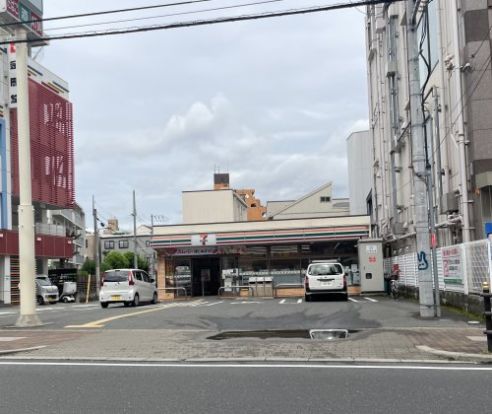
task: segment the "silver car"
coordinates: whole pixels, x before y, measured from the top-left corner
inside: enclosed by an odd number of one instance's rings
[[[158,299],[157,290],[155,282],[145,271],[137,269],[114,269],[104,272],[101,282],[102,283],[99,295],[99,300],[102,307],[107,308],[110,303],[124,303],[125,306],[137,306],[142,302],[146,302],[157,303]]]
[[[321,262],[311,263],[307,269],[304,282],[305,292],[305,300],[310,301],[314,295],[335,294],[342,295],[345,300],[348,300],[347,282],[347,278],[343,267],[339,262]]]
[[[51,281],[48,276],[42,275],[38,275],[40,276],[36,276],[36,294],[37,304],[42,305],[48,303],[54,303],[58,302],[59,298],[59,294],[58,287],[54,285]]]

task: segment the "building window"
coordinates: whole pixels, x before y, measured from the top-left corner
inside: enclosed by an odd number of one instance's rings
[[[105,241],[104,243],[104,247],[106,250],[110,250],[114,249],[115,243],[114,245],[114,241]]]
[[[327,196],[321,196],[320,198],[320,202],[323,203],[327,203],[331,201],[331,197]]]
[[[129,247],[129,243],[128,240],[119,240],[118,244],[120,249],[127,249]]]

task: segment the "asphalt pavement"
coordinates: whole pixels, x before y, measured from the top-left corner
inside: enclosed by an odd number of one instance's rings
[[[116,366],[112,364],[69,364],[39,363],[35,365],[20,363],[0,362],[0,387],[2,394],[0,409],[1,414],[20,413],[147,413],[213,414],[294,413],[463,413],[490,412],[490,382],[492,367],[394,366],[362,366],[352,365],[340,366],[318,365],[212,365],[127,364]]]

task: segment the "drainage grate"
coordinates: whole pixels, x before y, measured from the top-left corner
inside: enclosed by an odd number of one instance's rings
[[[346,329],[313,329],[309,331],[310,339],[321,340],[327,340],[329,341],[339,339],[346,339],[349,335],[349,331]]]
[[[324,340],[328,341],[348,338],[350,334],[359,332],[355,330],[339,329],[313,329],[309,330],[261,330],[239,331],[226,331],[207,338],[211,340],[217,340],[234,339],[247,338],[268,339],[272,338],[297,339],[303,339]]]

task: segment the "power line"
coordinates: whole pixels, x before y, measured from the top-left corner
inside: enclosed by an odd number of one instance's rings
[[[0,24],[0,27],[5,27],[16,26],[25,24],[40,23],[49,21],[62,20],[96,16],[103,15],[113,14],[147,10],[161,8],[199,3],[209,2],[215,0],[191,0],[187,1],[183,1],[171,3],[155,5],[143,6],[131,8],[119,9],[85,13],[54,17],[39,19],[33,19],[20,22],[10,23],[4,23]]]
[[[277,12],[270,12],[257,14],[227,17],[204,20],[199,20],[187,22],[178,22],[169,24],[148,26],[120,29],[113,29],[105,31],[68,34],[49,37],[43,37],[36,39],[12,39],[8,41],[0,42],[0,45],[26,43],[33,43],[46,42],[56,40],[62,40],[108,36],[137,33],[192,27],[203,26],[226,23],[247,21],[290,16],[346,9],[363,6],[382,4],[390,4],[398,2],[403,0],[363,0],[353,3],[340,3],[327,6],[320,6],[311,8],[299,9],[294,9]]]
[[[172,13],[155,16],[150,16],[126,19],[115,20],[102,22],[92,23],[59,27],[45,29],[44,32],[49,32],[58,30],[71,29],[86,27],[100,26],[110,24],[126,23],[131,22],[171,17],[201,13],[239,8],[280,2],[284,2],[287,0],[264,0],[249,3],[245,3],[236,5],[224,6],[212,8]]]

